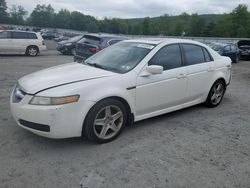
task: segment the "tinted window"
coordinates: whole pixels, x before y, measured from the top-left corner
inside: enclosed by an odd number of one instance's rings
[[[183,46],[185,58],[186,65],[192,65],[202,63],[205,61],[203,52],[202,47],[196,45],[188,44],[183,44]]]
[[[9,32],[5,31],[1,32],[0,33],[0,39],[4,39],[9,38]]]
[[[101,40],[101,38],[89,35],[85,35],[84,38],[85,36],[85,41],[83,42],[96,45],[100,44]]]
[[[212,59],[210,55],[206,49],[204,47],[203,50],[206,63],[207,62],[213,61],[212,60]]]
[[[164,70],[174,69],[175,68],[180,67],[182,66],[182,62],[180,48],[178,44],[174,45],[170,45],[166,46],[159,50],[155,56],[150,60],[149,65],[158,65],[163,66]]]
[[[12,38],[17,39],[26,39],[27,37],[27,33],[23,32],[12,32]]]
[[[27,38],[32,39],[37,39],[37,37],[35,33],[27,33]]]
[[[230,45],[224,47],[224,51],[231,51]]]
[[[235,45],[231,45],[231,50],[235,52],[237,49]]]
[[[120,40],[111,40],[107,43],[110,45],[112,45],[116,43],[122,41]]]

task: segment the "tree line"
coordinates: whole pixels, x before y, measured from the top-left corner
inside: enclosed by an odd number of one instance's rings
[[[5,0],[0,0],[0,23],[23,25],[27,25],[37,27],[45,27],[69,29],[92,32],[101,32],[119,34],[146,35],[165,35],[170,36],[217,37],[250,37],[250,12],[248,12],[248,6],[244,4],[240,4],[229,13],[221,14],[211,14],[203,15],[183,13],[177,16],[171,16],[167,14],[157,17],[151,18],[147,17],[143,18],[133,19],[106,18],[99,20],[92,16],[83,14],[83,13],[75,11],[71,12],[65,8],[55,13],[55,9],[50,5],[38,4],[34,9],[29,16],[25,8],[19,5],[14,5],[8,9]]]

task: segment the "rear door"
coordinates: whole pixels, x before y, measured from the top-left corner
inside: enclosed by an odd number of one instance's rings
[[[4,54],[8,53],[12,53],[13,51],[13,43],[11,41],[10,35],[11,35],[9,31],[4,31],[0,32],[0,53]]]
[[[191,44],[182,44],[182,47],[184,55],[185,65],[187,68],[187,73],[188,87],[187,91],[188,101],[190,102],[194,101],[199,100],[205,96],[203,95],[207,95],[209,89],[213,78],[214,71],[215,71],[214,67],[214,63],[212,58],[208,51],[203,47],[197,45]]]

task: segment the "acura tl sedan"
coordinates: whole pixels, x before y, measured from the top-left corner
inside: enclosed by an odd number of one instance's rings
[[[72,63],[61,65],[30,74],[20,79],[14,88],[11,97],[11,111],[18,125],[36,134],[51,138],[61,138],[85,136],[90,140],[99,143],[105,143],[113,140],[120,134],[125,126],[137,121],[167,113],[198,104],[203,103],[210,107],[215,107],[219,105],[230,82],[231,74],[231,58],[221,56],[209,47],[201,43],[182,39],[139,39],[122,41],[103,50],[81,63]]]

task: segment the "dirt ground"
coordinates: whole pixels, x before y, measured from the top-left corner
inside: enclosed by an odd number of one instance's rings
[[[119,138],[109,144],[99,145],[91,143],[84,139],[77,138],[56,140],[39,137],[17,126],[10,114],[9,103],[10,93],[17,79],[26,74],[45,68],[73,61],[71,56],[64,56],[55,51],[51,50],[36,57],[16,56],[0,56],[0,188],[52,188],[56,187],[65,188],[85,187],[90,188],[116,188],[120,187],[135,188],[182,188],[186,187],[197,188],[206,187],[217,188],[250,188],[250,61],[244,61],[233,65],[233,79],[220,106],[211,110],[201,105],[153,118],[136,123],[132,126],[126,128]]]

